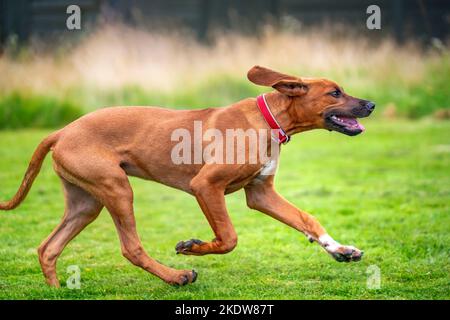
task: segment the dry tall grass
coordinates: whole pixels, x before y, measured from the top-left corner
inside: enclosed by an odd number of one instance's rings
[[[389,115],[420,117],[450,106],[450,100],[447,89],[450,78],[450,60],[447,47],[441,43],[427,50],[414,42],[400,46],[391,39],[375,41],[353,34],[325,27],[317,30],[304,30],[294,26],[277,28],[267,26],[259,35],[249,36],[234,33],[216,34],[208,44],[197,41],[193,35],[186,31],[168,32],[134,28],[120,24],[102,26],[74,41],[70,39],[64,45],[45,51],[33,46],[8,49],[0,59],[0,117],[0,127],[43,126],[62,124],[84,112],[109,105],[159,105],[181,108],[202,107],[227,104],[242,98],[255,95],[264,90],[249,83],[245,76],[248,69],[257,64],[305,77],[324,77],[337,81],[351,94],[376,101],[379,108],[389,104]],[[35,120],[45,106],[49,117],[40,122]],[[68,116],[59,118],[55,116],[56,110]]]
[[[425,54],[418,46],[411,44],[399,48],[390,38],[374,46],[366,39],[351,37],[335,39],[329,31],[324,30],[311,32],[289,31],[282,31],[267,27],[260,37],[251,37],[235,34],[223,34],[215,37],[213,43],[207,46],[198,42],[187,33],[153,33],[118,24],[105,26],[88,35],[63,55],[47,54],[33,54],[32,50],[21,60],[6,54],[0,58],[0,89],[3,93],[19,89],[26,89],[38,92],[59,91],[74,86],[88,86],[109,89],[131,84],[153,89],[172,90],[184,85],[205,79],[217,73],[243,77],[248,69],[256,63],[302,76],[328,77],[352,82],[351,86],[365,86],[378,81],[385,81],[387,77],[407,83],[422,81],[424,66],[436,57],[432,54]]]

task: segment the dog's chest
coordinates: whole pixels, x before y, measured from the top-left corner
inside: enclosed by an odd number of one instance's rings
[[[252,181],[252,183],[262,183],[270,176],[271,176],[275,175],[278,165],[278,164],[277,160],[270,160],[264,164],[259,172],[256,176]]]
[[[225,193],[228,194],[240,189],[245,186],[251,184],[257,184],[264,183],[265,180],[272,175],[274,175],[276,171],[277,167],[277,161],[273,160],[270,160],[261,167],[258,172],[256,172],[253,176],[249,177],[231,185],[227,188]]]
[[[261,170],[258,176],[256,177],[265,177],[276,174],[275,173],[277,168],[277,164],[278,164],[276,160],[269,160],[268,162],[263,165]]]

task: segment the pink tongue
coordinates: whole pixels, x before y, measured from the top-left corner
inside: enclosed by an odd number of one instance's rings
[[[345,117],[341,117],[339,118],[345,122],[345,123],[350,125],[356,127],[362,131],[366,130],[365,129],[365,127],[361,124],[354,118]]]
[[[361,131],[365,131],[365,128],[362,124],[358,123],[357,122],[357,126]]]

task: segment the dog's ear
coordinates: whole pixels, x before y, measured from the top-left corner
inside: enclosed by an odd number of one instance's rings
[[[278,91],[289,96],[298,96],[303,94],[307,92],[307,86],[299,78],[280,73],[261,66],[255,66],[248,71],[247,76],[250,81],[258,85],[272,87]]]

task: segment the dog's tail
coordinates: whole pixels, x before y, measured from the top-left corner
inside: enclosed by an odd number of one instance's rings
[[[12,199],[8,201],[4,202],[0,202],[0,210],[11,210],[17,207],[25,198],[29,191],[31,187],[33,182],[37,176],[44,160],[51,148],[57,140],[59,136],[59,130],[46,138],[39,144],[34,153],[31,159],[27,170],[20,186],[18,190]]]

